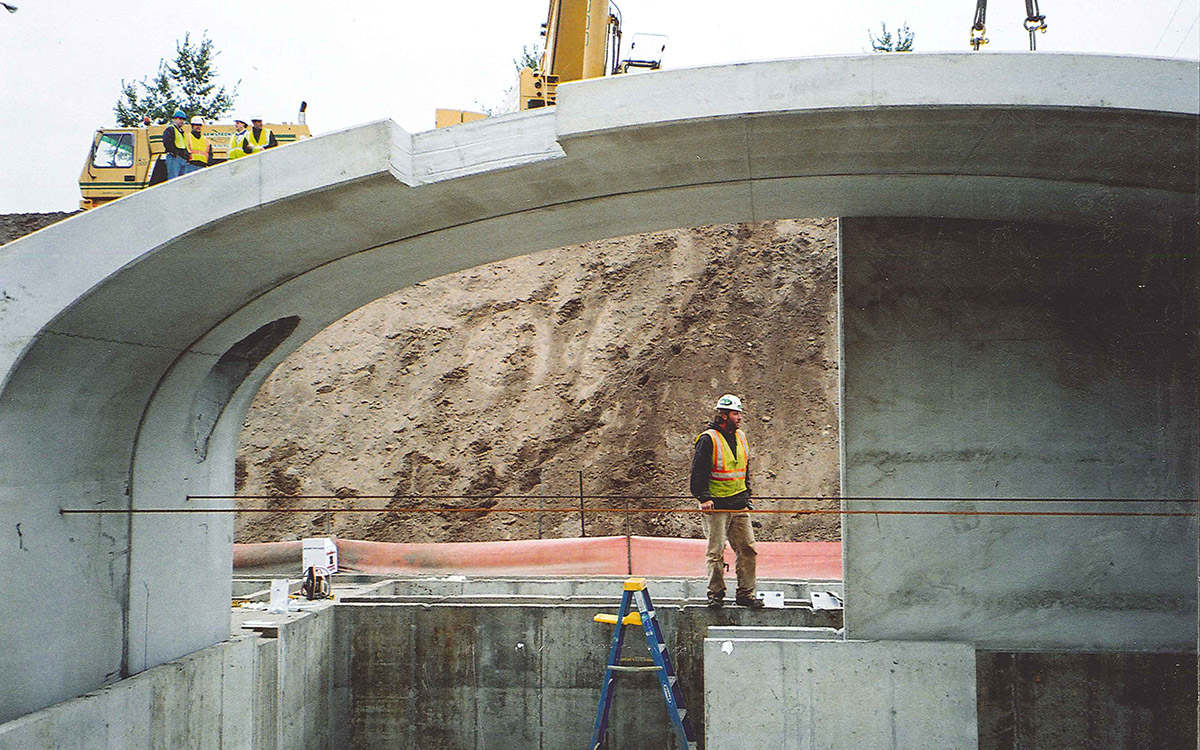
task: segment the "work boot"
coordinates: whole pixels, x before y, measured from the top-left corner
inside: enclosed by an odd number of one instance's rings
[[[717,609],[724,607],[724,595],[717,595],[709,593],[707,597],[707,607]]]
[[[766,607],[763,601],[753,596],[737,596],[735,600],[737,605],[756,610]]]

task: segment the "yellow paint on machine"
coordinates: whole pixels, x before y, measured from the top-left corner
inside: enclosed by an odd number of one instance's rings
[[[79,179],[82,209],[89,209],[166,181],[166,174],[162,134],[168,125],[160,124],[140,127],[120,128],[103,128],[96,131]],[[233,123],[204,125],[201,131],[213,145],[213,164],[226,161],[229,141],[235,130]],[[306,123],[293,124],[266,124],[275,135],[280,146],[310,137],[311,133]]]

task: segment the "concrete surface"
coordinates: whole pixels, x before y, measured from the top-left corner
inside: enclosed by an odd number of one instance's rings
[[[255,682],[258,675],[257,638],[239,638],[197,652],[168,665],[143,673],[77,699],[67,701],[0,726],[0,750],[49,750],[61,748],[76,750],[117,750],[123,748],[245,748],[274,746],[251,744],[255,729],[251,707],[260,694]]]
[[[707,637],[711,639],[730,639],[735,638],[765,640],[809,640],[832,641],[844,640],[842,630],[835,628],[811,627],[732,626],[710,626],[707,630]]]
[[[399,597],[413,599],[423,597],[438,598],[453,597],[460,601],[469,597],[506,599],[513,602],[531,598],[570,600],[591,599],[611,601],[616,593],[619,597],[625,577],[598,576],[585,578],[547,577],[541,578],[452,576],[440,578],[388,578],[380,581],[378,585],[357,594],[355,598],[380,597]],[[648,587],[656,602],[706,602],[706,579],[646,578]],[[758,578],[758,591],[783,591],[787,602],[809,604],[812,591],[830,591],[841,597],[843,589],[841,581],[801,581]],[[728,578],[727,589],[733,591],[735,578]]]
[[[620,601],[614,597],[605,608],[571,603],[519,606],[447,603],[339,604],[336,611],[343,650],[347,653],[351,719],[347,743],[353,748],[493,748],[517,750],[534,747],[561,748],[586,746],[592,730],[613,627],[591,621],[596,612],[615,613]],[[717,611],[699,605],[682,607],[654,602],[694,725],[702,738],[704,730],[704,651],[701,646],[707,627],[714,625],[838,626],[841,614],[796,608],[753,611],[734,606]],[[674,736],[657,679],[648,674],[626,674],[618,678],[610,724],[610,747],[674,747]],[[636,629],[627,634],[623,654],[628,657],[646,656],[644,636]]]
[[[0,750],[119,750],[173,748],[271,750],[332,750],[339,747],[346,732],[349,698],[336,690],[337,680],[344,678],[345,659],[333,650],[340,641],[334,632],[333,603],[313,603],[308,611],[275,615],[235,608],[233,636],[215,645],[79,697],[0,725]],[[244,621],[272,622],[276,625],[265,637],[237,626]]]
[[[1200,457],[1200,348],[1197,341],[1200,261],[1194,223],[1142,230],[1105,226],[1068,228],[994,222],[848,219],[841,223],[843,506],[853,511],[1180,513],[1185,517],[1109,516],[1082,517],[849,515],[842,520],[847,638],[953,640],[1001,651],[1194,651],[1197,640],[1197,501]],[[985,498],[975,502],[938,502],[920,498]],[[919,498],[869,501],[853,498]]]
[[[231,495],[236,439],[250,398],[269,371],[309,337],[349,311],[406,285],[504,257],[595,239],[670,227],[803,216],[936,216],[1078,223],[1168,223],[1195,212],[1197,65],[1181,61],[1060,55],[961,55],[824,57],[647,75],[563,86],[557,107],[412,136],[386,121],[334,133],[181,178],[76,217],[0,248],[0,528],[5,533],[0,567],[11,604],[0,611],[1,722],[218,642],[225,635],[232,522],[228,515],[61,516],[58,509],[213,507],[188,495]]]
[[[1107,750],[1194,750],[1197,746],[1197,667],[1195,654],[1025,653],[1023,654],[982,652],[976,658],[978,681],[979,743],[980,750],[1017,750],[1021,748],[1103,748]]]
[[[875,642],[709,637],[704,640],[705,712],[707,719],[707,750],[740,750],[744,748],[769,748],[783,750],[832,750],[839,747],[860,750],[907,750],[911,748],[953,748],[963,750],[977,746],[975,651],[968,644],[883,641]]]

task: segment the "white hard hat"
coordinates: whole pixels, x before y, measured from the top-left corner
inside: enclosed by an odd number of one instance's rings
[[[718,399],[715,408],[719,410],[729,410],[742,412],[743,408],[741,400],[736,395],[730,394],[725,394]]]
[[[191,118],[190,124],[195,125],[203,125],[204,121],[202,117],[197,115]]]

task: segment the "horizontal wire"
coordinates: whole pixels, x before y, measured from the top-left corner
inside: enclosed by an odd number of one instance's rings
[[[831,509],[774,509],[736,510],[714,509],[706,511],[695,508],[506,508],[485,507],[463,508],[391,508],[387,507],[355,508],[324,507],[320,508],[286,508],[278,509],[256,508],[165,508],[143,509],[60,509],[60,514],[178,514],[201,513],[385,513],[408,514],[439,513],[552,513],[575,514],[581,513],[642,514],[680,513],[693,514],[716,513],[746,513],[754,515],[786,514],[799,515],[910,515],[937,516],[1042,516],[1065,517],[1155,517],[1159,518],[1194,517],[1197,512],[1175,513],[1164,512],[1104,511],[966,511],[944,510],[853,510]]]
[[[185,500],[265,500],[269,501],[290,500],[451,500],[459,499],[490,500],[676,500],[695,500],[693,495],[603,495],[574,493],[570,494],[538,495],[468,495],[446,494],[378,495],[187,495]],[[755,495],[752,501],[822,501],[871,502],[1117,502],[1144,503],[1199,503],[1198,499],[1129,498],[1083,498],[1027,497],[986,498],[972,497],[852,497],[830,496],[759,496]]]

